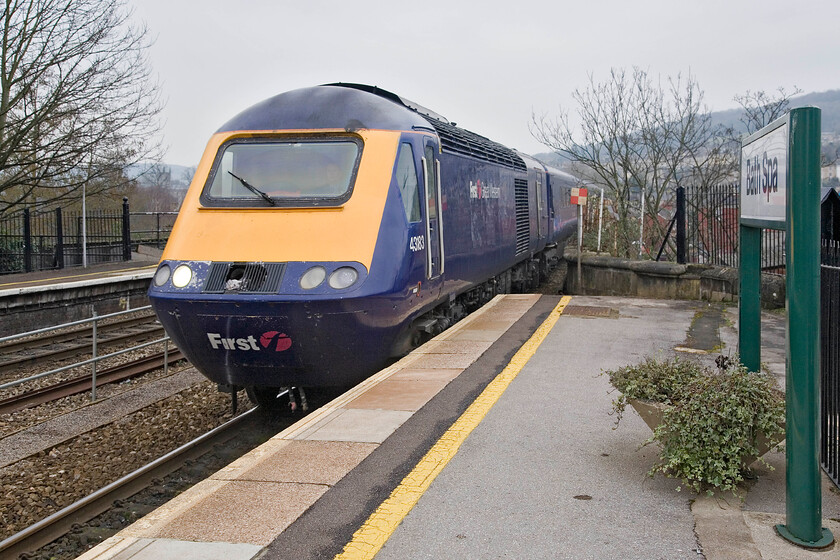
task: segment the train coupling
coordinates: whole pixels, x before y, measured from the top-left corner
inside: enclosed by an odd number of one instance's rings
[[[283,387],[279,392],[276,398],[279,399],[288,400],[288,411],[293,414],[298,413],[304,413],[308,412],[309,408],[305,392],[302,387]]]

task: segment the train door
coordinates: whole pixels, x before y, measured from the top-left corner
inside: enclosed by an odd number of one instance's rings
[[[427,242],[427,261],[426,265],[427,279],[431,280],[439,277],[444,271],[444,257],[441,188],[439,173],[440,166],[437,156],[438,151],[436,141],[432,138],[426,138],[424,142],[424,150],[422,160],[426,206],[425,221]]]
[[[537,199],[537,231],[539,239],[544,239],[547,234],[547,212],[546,195],[545,191],[546,187],[545,175],[541,169],[537,168],[535,171],[535,183]]]

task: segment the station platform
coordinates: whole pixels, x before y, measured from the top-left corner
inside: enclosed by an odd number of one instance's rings
[[[86,268],[78,267],[4,275],[0,276],[0,294],[7,292],[36,291],[31,288],[53,287],[58,285],[104,279],[111,279],[126,276],[142,275],[149,278],[157,267],[158,258],[141,255],[130,261],[125,261],[90,265]]]
[[[150,254],[133,254],[133,260],[115,263],[95,264],[85,268],[78,267],[0,276],[0,337],[6,336],[90,317],[94,309],[99,315],[147,305],[146,293],[160,257]]]
[[[379,560],[506,558],[537,559],[766,559],[839,558],[840,550],[806,551],[776,536],[773,526],[785,520],[785,455],[774,452],[765,457],[775,471],[755,463],[756,478],[744,491],[743,498],[698,496],[669,478],[645,476],[655,461],[656,449],[641,446],[651,433],[641,419],[629,410],[616,431],[610,411],[613,395],[602,371],[637,362],[647,356],[669,356],[679,351],[712,362],[718,353],[735,353],[737,308],[710,308],[708,303],[607,297],[501,296],[417,350],[284,431],[271,440],[81,556],[81,560],[375,558]],[[777,376],[784,373],[784,317],[768,314],[763,319],[763,359]],[[823,524],[840,536],[840,493],[824,478]],[[697,329],[713,315],[717,327]]]

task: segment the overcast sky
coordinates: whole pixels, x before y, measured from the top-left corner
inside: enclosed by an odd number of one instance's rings
[[[367,83],[389,90],[442,114],[460,126],[527,153],[548,151],[532,138],[527,128],[532,112],[558,115],[561,108],[574,114],[573,90],[586,87],[590,72],[598,83],[607,79],[611,68],[641,67],[658,76],[692,73],[705,93],[705,103],[713,110],[735,108],[734,94],[797,86],[806,92],[840,89],[840,1],[806,0],[681,0],[586,0],[571,2],[560,0],[427,0],[420,2],[349,0],[255,0],[183,2],[168,0],[129,0],[137,19],[146,23],[155,42],[149,55],[165,100],[163,142],[168,148],[165,163],[196,166],[210,135],[233,115],[264,99],[288,90],[337,81]]]

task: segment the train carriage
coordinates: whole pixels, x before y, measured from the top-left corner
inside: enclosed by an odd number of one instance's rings
[[[499,293],[529,290],[548,272],[577,223],[568,199],[573,177],[454,125],[443,117],[379,88],[355,84],[332,84],[283,93],[246,110],[221,127],[210,140],[185,199],[149,291],[151,303],[170,336],[201,373],[224,387],[249,387],[249,395],[263,403],[273,403],[282,387],[341,387],[354,384]]]

